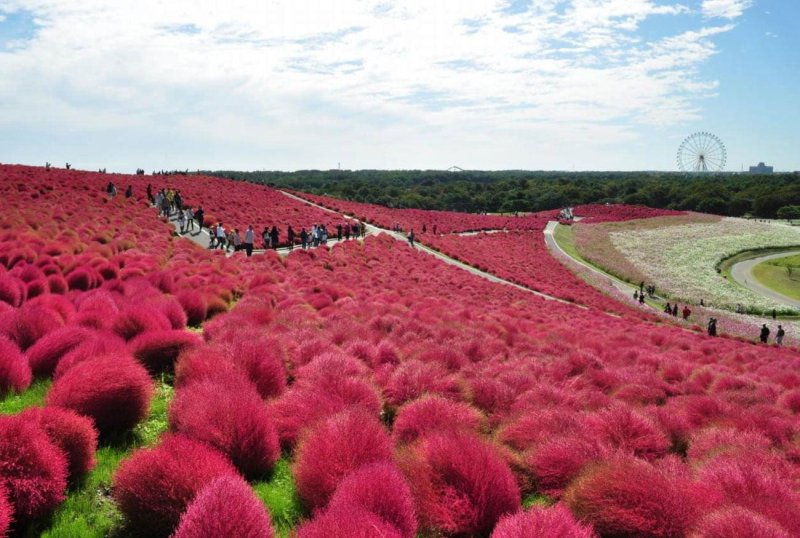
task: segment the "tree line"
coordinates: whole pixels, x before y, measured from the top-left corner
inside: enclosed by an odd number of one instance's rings
[[[453,172],[433,170],[357,170],[305,170],[293,172],[260,171],[252,172],[230,171],[206,171],[201,173],[211,175],[397,208],[435,209],[468,212],[513,212],[546,210],[587,203],[624,203],[733,216],[749,215],[764,218],[786,218],[793,213],[795,209],[782,209],[800,206],[800,175],[793,173],[765,175],[735,174],[691,175],[661,172],[549,172],[527,171],[471,171]]]

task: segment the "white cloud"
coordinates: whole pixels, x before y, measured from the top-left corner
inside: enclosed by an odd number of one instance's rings
[[[91,133],[111,132],[148,139],[182,140],[186,148],[238,143],[267,153],[279,147],[285,157],[272,166],[287,168],[322,165],[338,153],[352,153],[355,166],[382,166],[373,156],[384,154],[411,167],[429,165],[414,159],[438,157],[448,163],[452,154],[493,155],[498,167],[505,150],[519,152],[512,157],[522,162],[527,157],[523,141],[540,140],[540,149],[567,135],[595,147],[632,140],[641,125],[673,125],[698,118],[700,101],[717,91],[716,83],[701,76],[700,68],[716,51],[714,36],[732,30],[732,25],[696,28],[688,17],[682,18],[683,32],[654,39],[639,31],[645,20],[680,17],[690,11],[682,4],[666,5],[649,0],[540,0],[522,12],[508,12],[505,0],[409,0],[399,3],[371,0],[162,1],[158,0],[0,0],[0,10],[30,11],[41,25],[34,40],[23,49],[0,55],[0,135],[22,128]],[[704,15],[731,19],[746,6],[743,0],[704,0]],[[197,150],[198,166],[233,165],[230,158]]]
[[[732,19],[740,17],[752,4],[752,0],[703,0],[701,8],[704,17],[709,18],[719,18]]]

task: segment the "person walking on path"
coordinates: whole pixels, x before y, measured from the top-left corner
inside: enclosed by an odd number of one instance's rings
[[[261,235],[263,248],[266,250],[270,249],[271,243],[270,236],[268,227],[264,227],[264,228]]]
[[[763,324],[761,329],[760,332],[760,342],[765,344],[768,343],[768,339],[769,337],[770,331],[766,324]]]
[[[407,237],[408,239],[408,241],[411,247],[414,247],[415,234],[413,229],[412,228]]]
[[[194,214],[194,217],[197,222],[199,230],[202,231],[203,226],[204,222],[204,211],[202,205],[200,205]]]
[[[192,231],[193,233],[195,226],[195,218],[190,207],[187,207],[184,212],[187,226],[186,230],[187,232]]]
[[[682,311],[682,316],[684,321],[688,320],[689,317],[691,313],[691,311],[688,306],[689,305],[685,305]]]
[[[270,236],[273,250],[278,248],[279,240],[279,232],[276,226],[273,226],[270,232]]]
[[[180,232],[178,233],[182,234],[185,233],[186,220],[186,216],[184,212],[180,211],[178,214],[178,223],[180,228]]]
[[[633,296],[634,300],[638,300],[639,298],[639,294],[638,290],[635,290]]]
[[[125,196],[126,198],[130,198],[133,196],[133,192],[132,185],[128,185],[128,186],[125,192]]]
[[[671,303],[667,302],[665,307],[664,309],[664,313],[669,314],[671,315],[672,311]]]
[[[146,194],[148,201],[152,204],[154,201],[154,199],[152,191],[152,185],[148,183],[146,190]]]
[[[778,325],[778,329],[776,333],[776,343],[778,346],[782,346],[783,339],[785,335],[785,332],[781,325]]]
[[[343,236],[343,227],[341,223],[340,223],[336,225],[337,239],[339,241],[341,241]]]
[[[641,304],[645,304],[645,297],[644,293],[640,293],[639,296],[639,303]]]
[[[226,233],[222,222],[219,222],[216,229],[217,247],[221,249],[226,249]]]
[[[287,240],[289,244],[289,249],[293,251],[295,239],[295,233],[291,225],[289,225],[287,229]]]
[[[254,233],[253,226],[249,225],[245,233],[244,240],[244,248],[246,252],[247,257],[251,257],[253,249],[254,241]]]
[[[240,251],[242,246],[242,242],[238,228],[236,228],[231,232],[230,237],[233,251],[236,252]]]
[[[301,248],[306,251],[308,244],[308,233],[304,227],[300,231]]]
[[[351,236],[351,226],[349,222],[345,224],[344,229],[344,233],[345,239],[349,241]]]
[[[708,322],[707,329],[708,335],[713,337],[717,335],[716,319],[717,318],[711,317]]]
[[[676,302],[673,306],[672,311],[672,316],[677,317],[678,313],[678,306]]]

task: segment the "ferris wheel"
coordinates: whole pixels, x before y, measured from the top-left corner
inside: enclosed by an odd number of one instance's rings
[[[687,137],[678,148],[677,155],[678,168],[684,172],[718,172],[723,170],[726,164],[727,154],[725,146],[721,139],[712,133],[703,131],[695,133]]]

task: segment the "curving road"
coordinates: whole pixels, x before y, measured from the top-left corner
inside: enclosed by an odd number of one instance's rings
[[[731,276],[737,283],[753,291],[770,299],[796,308],[800,308],[800,301],[793,299],[775,291],[761,284],[752,274],[752,269],[761,262],[773,259],[800,254],[800,250],[793,250],[765,256],[743,261],[735,264],[731,267]]]

